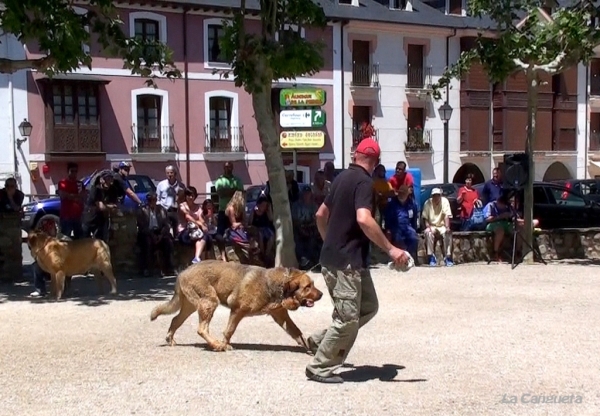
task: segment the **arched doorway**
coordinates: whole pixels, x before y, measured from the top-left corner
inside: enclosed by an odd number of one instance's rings
[[[485,178],[482,172],[478,166],[472,163],[464,163],[458,170],[454,176],[453,183],[464,183],[465,179],[468,174],[473,174],[474,178],[473,179],[473,184],[476,184],[485,182]]]
[[[573,178],[567,167],[561,162],[553,162],[548,168],[545,173],[543,177],[543,181],[547,181],[564,180],[571,179]]]

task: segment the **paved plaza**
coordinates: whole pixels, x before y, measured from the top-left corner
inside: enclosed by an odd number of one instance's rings
[[[305,380],[304,369],[310,357],[297,348],[292,340],[268,316],[244,319],[232,339],[235,350],[221,354],[205,350],[203,341],[196,333],[197,315],[191,316],[176,334],[177,347],[165,347],[164,338],[172,316],[162,316],[152,323],[148,317],[153,307],[171,297],[174,278],[120,281],[120,295],[113,299],[97,297],[94,279],[81,278],[73,280],[74,298],[58,302],[28,299],[29,285],[0,286],[1,381],[0,388],[0,415],[208,415],[238,416],[261,415],[391,415],[597,415],[600,411],[600,290],[598,266],[557,264],[518,267],[512,272],[509,265],[476,264],[434,269],[420,267],[402,275],[382,268],[372,272],[380,300],[379,314],[362,330],[343,370],[346,381],[343,385],[325,385]],[[329,324],[332,308],[328,295],[314,307],[290,314],[305,334]],[[221,336],[229,311],[220,306],[211,325],[212,332]],[[318,287],[325,289],[321,275],[314,274]],[[557,401],[553,403],[534,403],[543,400]]]

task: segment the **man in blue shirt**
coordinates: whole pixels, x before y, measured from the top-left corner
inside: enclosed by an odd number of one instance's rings
[[[393,197],[387,205],[384,216],[385,222],[386,233],[392,244],[400,248],[405,248],[415,259],[417,258],[418,236],[416,232],[418,209],[414,199],[409,197],[410,193],[409,189],[406,185],[402,185],[398,191],[397,197]]]
[[[487,204],[496,200],[501,196],[502,192],[502,183],[501,174],[499,168],[494,168],[492,172],[492,179],[485,183],[482,191],[482,195],[483,203]]]

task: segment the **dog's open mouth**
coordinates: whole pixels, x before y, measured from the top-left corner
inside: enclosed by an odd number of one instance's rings
[[[309,299],[304,299],[302,303],[304,307],[309,307],[309,308],[314,306],[314,301]]]

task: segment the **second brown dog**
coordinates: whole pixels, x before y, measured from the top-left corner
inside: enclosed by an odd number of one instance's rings
[[[173,319],[169,328],[166,340],[171,346],[175,344],[174,335],[177,330],[192,313],[198,312],[199,320],[198,333],[214,351],[222,351],[231,349],[230,341],[240,321],[245,317],[268,314],[301,346],[310,351],[306,341],[301,332],[291,319],[288,310],[296,310],[302,306],[311,307],[322,297],[322,292],[315,288],[313,280],[304,272],[296,269],[278,268],[270,269],[217,260],[207,260],[189,267],[179,274],[175,286],[175,292],[171,300],[154,308],[151,314],[152,321],[161,315],[179,312]],[[223,340],[219,341],[210,334],[209,327],[213,315],[219,304],[229,307],[231,312]]]

